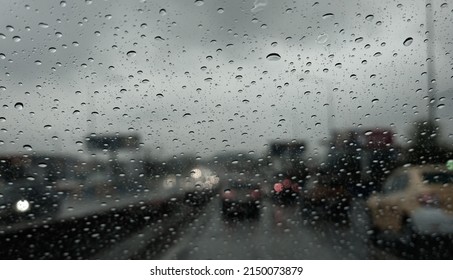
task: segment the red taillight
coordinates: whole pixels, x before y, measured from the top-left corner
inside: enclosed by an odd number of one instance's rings
[[[274,186],[274,191],[277,193],[281,192],[283,189],[283,184],[281,183],[275,183]]]
[[[419,201],[421,205],[434,207],[439,205],[439,200],[437,196],[432,194],[423,194],[418,197],[418,201]]]
[[[292,181],[289,179],[284,179],[282,183],[284,188],[290,188],[292,184]]]

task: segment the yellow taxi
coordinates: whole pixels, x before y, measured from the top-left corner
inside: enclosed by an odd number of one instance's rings
[[[375,237],[380,234],[384,234],[408,243],[421,236],[426,237],[432,237],[451,236],[453,233],[453,171],[449,168],[432,165],[424,165],[422,166],[415,166],[403,167],[396,170],[388,177],[382,188],[382,192],[371,195],[366,202],[370,216],[370,221],[373,232],[371,236]]]

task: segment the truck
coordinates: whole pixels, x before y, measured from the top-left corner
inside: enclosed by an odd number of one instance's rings
[[[387,128],[372,128],[370,129],[350,129],[333,131],[329,143],[329,151],[324,162],[319,167],[316,174],[311,181],[310,187],[305,190],[303,197],[305,211],[312,209],[318,209],[319,214],[325,214],[336,219],[346,220],[351,200],[355,197],[367,197],[374,191],[379,191],[385,179],[391,171],[397,167],[398,163],[399,149],[394,142],[392,130]]]

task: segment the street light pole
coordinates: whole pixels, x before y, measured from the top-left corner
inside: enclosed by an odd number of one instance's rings
[[[426,51],[427,53],[427,73],[428,105],[428,120],[430,123],[434,123],[436,118],[435,105],[436,107],[436,100],[437,84],[435,80],[435,46],[433,14],[433,8],[430,0],[426,0],[426,23],[427,45]]]

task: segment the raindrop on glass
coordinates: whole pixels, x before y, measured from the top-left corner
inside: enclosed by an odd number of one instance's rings
[[[281,56],[277,53],[271,53],[267,55],[266,58],[267,60],[272,61],[277,61],[281,59]]]
[[[19,102],[18,102],[13,106],[18,110],[22,110],[24,106],[23,107],[23,103]]]
[[[29,145],[24,145],[23,148],[27,151],[32,151],[32,147]]]
[[[333,13],[327,13],[323,15],[322,18],[325,19],[331,18],[335,16],[334,15]]]
[[[317,43],[322,44],[326,43],[328,39],[328,35],[324,33],[320,34],[317,38]]]
[[[132,50],[128,52],[127,51],[127,56],[130,57],[134,57],[136,54],[136,52]]]
[[[413,40],[413,38],[411,37],[409,37],[405,39],[403,43],[404,46],[410,46],[412,44]]]
[[[205,2],[201,0],[197,0],[193,3],[197,6],[202,6],[204,3]]]

